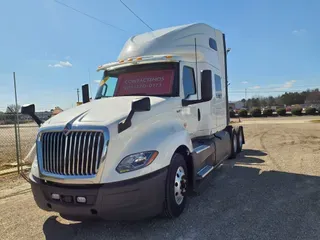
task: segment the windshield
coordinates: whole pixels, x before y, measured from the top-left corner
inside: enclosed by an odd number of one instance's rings
[[[178,96],[178,83],[177,79],[178,69],[177,64],[167,63],[132,66],[123,68],[112,71],[105,71],[98,90],[97,92],[96,99],[107,97],[147,95],[145,96]]]

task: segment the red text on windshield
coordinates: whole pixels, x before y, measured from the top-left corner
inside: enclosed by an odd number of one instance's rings
[[[142,95],[170,95],[172,92],[172,88],[174,76],[174,70],[151,70],[153,71],[148,71],[129,73],[119,74],[114,96],[137,95],[141,94]]]

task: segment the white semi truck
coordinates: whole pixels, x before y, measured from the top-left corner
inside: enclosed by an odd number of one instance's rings
[[[65,218],[74,220],[90,218],[119,219],[138,219],[163,213],[169,217],[178,217],[184,210],[188,194],[197,190],[200,183],[226,159],[233,158],[241,151],[244,140],[243,127],[235,128],[229,125],[227,70],[225,37],[223,33],[205,24],[192,24],[163,29],[131,37],[125,44],[116,62],[105,64],[97,68],[104,74],[94,101],[89,101],[87,88],[83,92],[84,104],[60,113],[43,123],[36,117],[34,104],[22,106],[22,112],[33,117],[40,127],[36,142],[37,153],[29,176],[35,201],[41,209],[58,212]]]

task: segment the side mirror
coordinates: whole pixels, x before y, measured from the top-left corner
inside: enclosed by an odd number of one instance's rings
[[[40,125],[44,122],[43,121],[39,119],[39,117],[35,115],[35,105],[33,104],[29,104],[27,105],[23,105],[21,108],[21,113],[24,114],[28,115],[36,122],[38,126],[42,126]]]
[[[151,107],[150,98],[148,97],[146,98],[144,98],[134,102],[132,102],[131,110],[134,112],[137,112],[150,111]]]
[[[203,102],[210,101],[212,98],[212,75],[211,70],[203,70],[201,73],[201,101]]]
[[[148,97],[141,99],[134,102],[132,102],[131,109],[131,110],[129,113],[129,114],[124,122],[120,122],[118,125],[118,133],[120,133],[125,130],[129,128],[131,125],[132,124],[131,121],[134,114],[136,112],[150,111],[151,107],[150,98]]]
[[[84,84],[83,86],[82,84],[82,95],[83,103],[86,103],[90,101],[89,94],[89,86],[88,84]]]
[[[34,115],[35,113],[35,105],[33,104],[26,104],[28,105],[23,105],[21,108],[21,113],[27,115]]]

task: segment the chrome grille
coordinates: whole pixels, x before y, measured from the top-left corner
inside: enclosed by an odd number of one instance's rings
[[[71,131],[67,136],[62,132],[46,132],[41,135],[43,170],[50,173],[69,176],[80,176],[97,174],[102,156],[104,141],[104,137],[103,132],[97,131]]]

